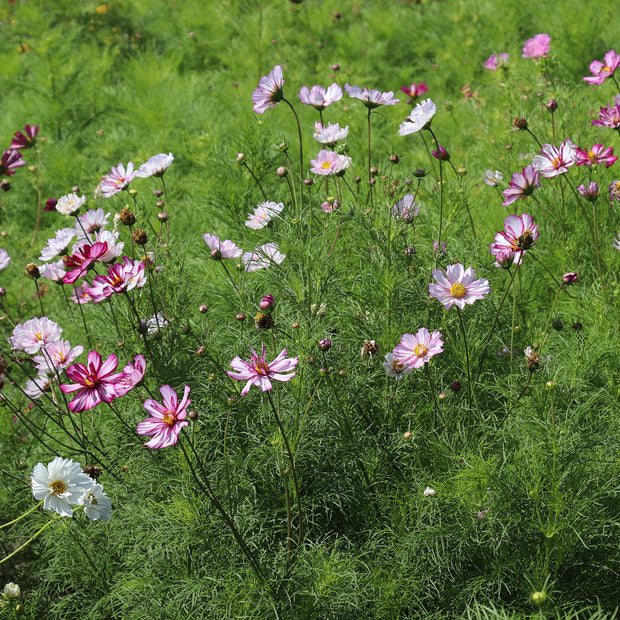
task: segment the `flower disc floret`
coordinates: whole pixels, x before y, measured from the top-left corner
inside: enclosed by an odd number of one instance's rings
[[[455,305],[462,309],[468,304],[473,304],[476,300],[484,298],[490,291],[488,280],[484,279],[475,279],[475,270],[471,267],[464,269],[463,264],[448,265],[445,272],[440,269],[436,269],[432,272],[436,282],[429,284],[429,294],[439,300],[447,310]]]

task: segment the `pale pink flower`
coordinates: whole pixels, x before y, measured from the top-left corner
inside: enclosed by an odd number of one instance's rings
[[[612,238],[612,246],[616,249],[620,251],[620,234],[618,234],[617,237]]]
[[[514,264],[520,264],[523,252],[528,250],[535,245],[535,241],[539,235],[538,227],[533,223],[533,219],[529,214],[523,213],[521,216],[511,215],[505,218],[504,223],[504,230],[497,233],[494,240],[490,247],[490,252],[493,256],[510,249],[517,253],[514,260]]]
[[[24,388],[23,389],[24,394],[32,400],[35,400],[41,397],[50,387],[52,380],[49,374],[47,372],[38,374],[37,379],[28,379]]]
[[[562,142],[559,149],[553,145],[545,144],[540,154],[533,157],[533,166],[544,178],[551,178],[566,173],[576,160],[576,147],[571,140],[567,139]]]
[[[532,194],[535,188],[540,187],[540,176],[538,171],[530,164],[525,167],[522,172],[513,174],[508,188],[502,191],[506,199],[502,204],[508,206],[517,200],[524,198]]]
[[[89,235],[102,231],[107,227],[110,214],[104,212],[103,208],[96,209],[91,209],[80,215],[76,219],[75,225],[73,230],[75,235],[80,239],[86,240],[90,239]]]
[[[415,200],[413,194],[407,194],[392,207],[392,216],[396,219],[400,219],[406,222],[410,222],[413,218],[418,216],[420,206]]]
[[[484,67],[489,70],[496,71],[500,67],[507,65],[509,58],[509,53],[500,53],[498,54],[492,54],[483,64]]]
[[[220,240],[217,236],[206,233],[202,236],[206,244],[211,251],[211,258],[218,260],[235,258],[239,258],[243,254],[243,250],[235,245],[231,240],[220,241]]]
[[[90,294],[86,289],[90,288],[87,282],[81,285],[74,288],[74,294],[68,298],[74,303],[85,304],[91,302],[92,298]]]
[[[434,356],[443,352],[443,342],[441,338],[441,332],[435,330],[431,333],[424,327],[419,329],[415,335],[406,332],[401,338],[400,342],[394,349],[392,354],[400,360],[413,368],[420,368]]]
[[[392,91],[384,92],[374,89],[369,90],[364,87],[354,86],[345,83],[345,89],[349,96],[349,97],[358,99],[368,108],[373,109],[382,105],[394,105],[399,103],[399,99],[395,99]]]
[[[136,177],[144,178],[153,177],[163,177],[164,173],[174,160],[174,157],[172,153],[164,154],[166,153],[160,153],[149,158],[143,165],[142,163],[135,174]]]
[[[541,33],[525,41],[522,57],[525,58],[533,58],[546,57],[550,47],[551,37],[547,34]]]
[[[248,214],[248,219],[245,223],[246,226],[253,229],[259,229],[264,227],[275,217],[282,211],[284,207],[283,203],[277,203],[270,201],[261,202],[254,210],[252,214]]]
[[[72,346],[66,339],[47,343],[45,347],[41,349],[40,353],[34,356],[32,361],[34,362],[39,373],[45,372],[54,374],[56,370],[61,370],[66,368],[73,363],[76,358],[83,353],[84,347],[80,345]]]
[[[282,66],[276,65],[269,74],[260,78],[259,85],[252,93],[253,109],[256,113],[262,114],[268,109],[273,109],[283,97],[283,92],[282,88],[285,81],[283,77]]]
[[[126,365],[123,370],[122,376],[115,385],[114,387],[117,397],[120,397],[125,395],[142,381],[145,373],[146,363],[144,356],[139,354],[134,357],[134,363]]]
[[[328,123],[327,127],[324,127],[318,120],[315,124],[315,129],[314,138],[319,142],[328,146],[334,146],[337,142],[346,138],[349,132],[349,126],[342,128],[340,127],[339,123]]]
[[[498,186],[499,182],[503,180],[503,176],[501,172],[497,170],[493,171],[494,170],[486,170],[483,176],[483,180],[487,185],[492,186]]]
[[[249,362],[244,360],[237,356],[231,362],[231,366],[235,372],[227,371],[227,374],[232,378],[239,381],[248,381],[241,392],[241,396],[245,396],[253,384],[262,391],[267,391],[273,388],[272,380],[287,382],[296,376],[297,372],[292,372],[295,368],[298,362],[298,358],[286,358],[287,352],[285,348],[271,363],[267,363],[265,347],[263,343],[260,357],[256,354],[255,350],[251,347],[252,354]]]
[[[129,162],[126,169],[120,162],[116,167],[111,167],[111,173],[102,177],[101,181],[97,189],[97,193],[99,193],[106,198],[110,197],[126,189],[131,181],[135,178],[136,174],[133,163]]]
[[[405,121],[400,124],[399,129],[399,135],[404,136],[430,127],[432,119],[437,110],[435,103],[430,98],[422,101],[415,106],[410,114]]]
[[[620,103],[616,101],[605,108],[601,107],[600,109],[599,118],[591,121],[591,125],[595,126],[599,126],[616,129],[620,127]]]
[[[311,172],[322,176],[333,175],[343,175],[347,168],[351,166],[352,161],[350,157],[343,155],[341,155],[333,151],[323,149],[318,153],[317,158],[310,161],[312,165]]]
[[[589,202],[594,202],[598,198],[599,192],[599,187],[597,183],[593,181],[591,181],[588,186],[584,184],[578,186],[577,189],[582,196]]]
[[[158,449],[172,446],[176,444],[182,428],[190,424],[186,419],[187,413],[187,408],[191,403],[189,397],[190,387],[185,384],[184,395],[180,403],[178,400],[178,396],[174,389],[168,385],[163,385],[159,390],[162,396],[162,404],[152,399],[147,399],[143,405],[147,412],[152,415],[137,425],[137,435],[153,438],[144,445],[152,449]]]
[[[511,248],[504,248],[497,251],[494,255],[495,259],[494,266],[503,269],[507,269],[514,264],[518,264],[521,259],[521,253],[516,251]]]
[[[60,255],[67,254],[67,250],[76,235],[74,228],[64,228],[56,231],[54,238],[48,239],[47,244],[42,250],[39,259],[41,261],[48,261]]]
[[[35,317],[20,324],[16,325],[13,331],[13,335],[8,340],[13,349],[22,350],[31,355],[38,353],[44,347],[49,343],[57,341],[61,339],[62,329],[57,324],[46,317]]]
[[[58,283],[60,283],[66,274],[64,267],[64,263],[62,257],[56,261],[51,263],[46,263],[39,266],[39,270],[42,277]]]
[[[119,242],[119,232],[117,231],[102,230],[94,233],[94,243],[102,243],[106,244],[107,248],[105,252],[97,259],[104,263],[108,263],[121,256],[124,248],[124,242]]]
[[[324,109],[333,103],[342,99],[343,95],[341,87],[337,83],[333,83],[326,89],[319,85],[315,85],[310,90],[307,86],[303,86],[300,90],[298,97],[303,104],[314,106],[313,107],[318,110],[322,110]]]
[[[431,273],[437,282],[429,284],[429,292],[431,296],[436,298],[447,310],[456,304],[462,310],[467,304],[472,305],[476,300],[483,299],[490,291],[489,281],[485,279],[475,279],[475,270],[471,267],[465,269],[461,263],[448,266],[445,272],[440,269],[436,269]]]
[[[0,270],[4,270],[5,269],[9,266],[10,260],[10,256],[7,251],[1,248],[0,249]]]
[[[601,85],[607,78],[612,76],[620,64],[620,56],[612,49],[607,52],[604,57],[604,62],[597,60],[592,61],[589,67],[592,74],[592,76],[587,76],[582,79],[589,84],[597,85]]]
[[[409,86],[401,86],[400,90],[413,99],[418,97],[425,93],[429,90],[424,81],[420,83],[413,83]]]
[[[590,167],[594,165],[603,165],[607,168],[611,166],[618,158],[613,155],[613,147],[606,147],[601,144],[594,144],[589,150],[578,148],[576,152],[576,164],[580,166],[585,166]]]
[[[250,272],[269,267],[274,264],[280,264],[287,256],[280,252],[277,243],[271,242],[258,247],[252,252],[247,252],[243,254],[241,260],[244,265],[245,271]]]

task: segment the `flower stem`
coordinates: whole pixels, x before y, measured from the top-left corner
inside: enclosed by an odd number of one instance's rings
[[[14,556],[27,546],[33,541],[55,521],[52,518],[49,522],[40,529],[29,539],[23,544],[10,554],[1,560],[0,561],[0,565]]]
[[[4,528],[12,525],[18,522],[43,504],[44,500],[42,500],[37,504],[36,504],[30,509],[26,512],[20,516],[13,520],[4,524],[0,525],[0,530]]]
[[[461,308],[457,306],[457,315],[458,313],[460,327],[463,335],[466,358],[466,367],[468,382],[468,405],[471,410],[472,402],[473,388],[471,380],[471,376],[469,355],[468,346],[465,327],[463,321]]]

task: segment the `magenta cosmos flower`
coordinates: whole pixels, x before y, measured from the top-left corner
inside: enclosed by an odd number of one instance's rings
[[[102,402],[111,403],[117,396],[114,386],[123,376],[122,372],[115,373],[118,363],[117,357],[112,353],[104,363],[98,351],[91,351],[88,355],[87,364],[76,363],[66,369],[66,376],[77,383],[71,384],[63,384],[59,386],[63,393],[77,393],[68,405],[69,410],[75,414],[92,408]]]
[[[324,109],[333,103],[341,100],[343,96],[343,92],[340,86],[336,83],[332,83],[327,89],[319,85],[315,85],[310,90],[307,86],[303,86],[300,90],[298,97],[303,104],[312,106],[316,109],[320,111]]]
[[[620,128],[620,102],[618,101],[619,97],[616,97],[614,103],[604,108],[600,108],[599,118],[591,121],[591,125],[596,126],[600,126],[615,129]]]
[[[541,186],[539,172],[535,169],[533,165],[527,165],[522,172],[513,174],[508,188],[502,192],[506,199],[502,204],[508,206],[517,200],[524,198],[532,194],[535,188]]]
[[[413,99],[418,97],[427,92],[428,92],[429,88],[425,84],[425,82],[418,83],[420,84],[413,83],[409,86],[401,86],[400,90]]]
[[[33,147],[36,141],[36,137],[40,126],[29,125],[29,124],[24,127],[24,133],[18,131],[14,135],[14,137],[9,147],[10,150],[18,150],[27,149]]]
[[[500,53],[498,54],[492,54],[483,64],[484,68],[488,70],[495,71],[500,67],[507,65],[509,58],[509,53]]]
[[[415,335],[406,332],[401,338],[400,343],[393,349],[393,354],[397,359],[413,368],[420,368],[432,358],[436,354],[443,352],[443,342],[441,338],[441,332],[437,331],[430,332],[424,327],[419,329]]]
[[[360,100],[368,109],[373,109],[382,105],[394,105],[400,102],[399,100],[394,98],[394,95],[392,91],[386,92],[382,92],[376,89],[366,89],[365,87],[353,86],[345,83],[345,89],[350,97]]]
[[[521,263],[522,253],[530,249],[539,235],[537,225],[534,224],[532,217],[525,213],[520,216],[514,215],[507,216],[504,221],[504,230],[497,233],[496,237],[490,247],[490,252],[493,256],[497,256],[509,250],[516,252],[514,260],[515,265]]]
[[[312,173],[324,176],[331,175],[343,175],[347,168],[350,167],[352,161],[350,157],[343,155],[341,155],[333,151],[323,149],[318,153],[317,158],[310,161],[312,166],[311,171]]]
[[[613,75],[615,70],[620,64],[620,56],[612,49],[607,52],[604,57],[604,62],[597,60],[592,61],[589,67],[592,74],[593,75],[584,77],[583,80],[589,84],[600,85],[609,77]]]
[[[22,157],[20,151],[16,150],[5,150],[2,154],[0,161],[0,175],[4,174],[7,177],[15,174],[15,169],[26,165],[26,161]]]
[[[206,244],[211,251],[210,257],[216,260],[238,258],[243,255],[243,250],[235,245],[232,241],[229,240],[221,241],[217,236],[206,233],[202,236]]]
[[[545,178],[551,178],[567,172],[570,167],[576,162],[576,147],[572,141],[566,138],[562,143],[559,149],[553,145],[545,144],[540,154],[533,157],[533,167]]]
[[[589,150],[578,148],[576,152],[576,164],[579,166],[585,166],[590,167],[594,165],[603,165],[607,168],[611,166],[618,158],[613,155],[613,147],[606,147],[601,144],[594,144]]]
[[[262,391],[267,391],[273,388],[272,380],[287,382],[291,380],[297,373],[293,372],[298,362],[298,358],[286,358],[286,348],[270,363],[267,363],[265,346],[261,343],[261,354],[259,357],[251,346],[252,355],[250,361],[246,361],[237,356],[232,360],[230,365],[235,370],[226,372],[232,378],[239,381],[248,381],[241,392],[241,396],[245,396],[253,385],[257,386]]]
[[[134,357],[134,364],[130,363],[124,367],[122,374],[115,386],[115,390],[117,397],[123,396],[139,384],[142,380],[144,376],[146,367],[146,359],[141,355],[139,354]]]
[[[176,444],[182,428],[190,424],[185,418],[187,414],[187,408],[192,401],[188,398],[190,386],[185,386],[183,399],[179,403],[177,393],[168,385],[164,385],[159,390],[162,395],[162,404],[152,399],[147,399],[142,406],[152,415],[137,425],[137,434],[153,438],[144,445],[152,449],[165,448]]]
[[[551,38],[548,34],[542,33],[536,35],[530,39],[526,40],[523,49],[522,58],[535,58],[546,57],[550,47]]]
[[[462,310],[466,304],[472,305],[477,299],[483,299],[491,290],[487,279],[475,279],[475,270],[471,267],[464,269],[462,264],[448,265],[445,273],[440,269],[436,269],[432,272],[436,282],[429,284],[429,294],[439,300],[447,310],[456,304]]]
[[[282,88],[285,81],[283,77],[282,66],[276,65],[269,74],[260,78],[259,85],[252,93],[253,111],[262,115],[268,109],[273,109],[283,97],[283,92]]]

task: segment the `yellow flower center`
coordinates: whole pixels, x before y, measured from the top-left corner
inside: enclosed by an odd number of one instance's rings
[[[170,426],[173,426],[176,419],[175,415],[174,413],[170,411],[166,411],[164,414],[162,419],[164,423]]]
[[[92,493],[90,493],[87,501],[92,505],[98,505],[98,503],[95,497]]]
[[[601,73],[606,72],[610,72],[612,71],[611,67],[607,66],[605,66],[601,69]]]
[[[57,481],[52,482],[49,487],[53,494],[57,495],[61,495],[65,492],[67,487],[66,487],[65,483],[61,480],[57,480]]]
[[[91,378],[86,378],[84,381],[84,382],[87,386],[92,387],[96,384],[95,383]]]
[[[590,162],[594,162],[596,159],[596,154],[592,151],[588,151],[588,159]]]
[[[35,339],[40,341],[41,340],[43,339],[41,332],[37,332],[35,335]]]
[[[426,345],[422,343],[419,343],[414,349],[414,354],[419,357],[423,357],[428,351],[428,349]]]
[[[331,165],[332,164],[328,161],[326,161],[321,165],[322,169],[326,170],[330,169]]]
[[[466,292],[466,288],[463,284],[459,283],[454,283],[450,288],[450,293],[452,297],[459,298],[459,299],[465,296]]]
[[[269,368],[267,364],[264,360],[260,359],[259,359],[256,364],[255,368],[258,374],[263,375],[268,375],[269,371]]]
[[[394,360],[392,364],[392,368],[395,373],[400,373],[404,370],[405,366],[403,363],[398,360]]]
[[[560,167],[561,163],[561,161],[559,157],[557,157],[553,159],[551,163],[552,163],[554,169],[558,169]]]

